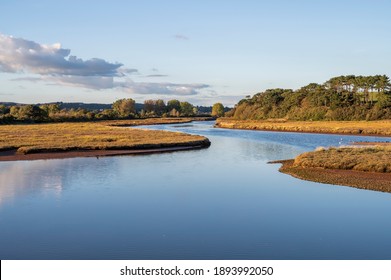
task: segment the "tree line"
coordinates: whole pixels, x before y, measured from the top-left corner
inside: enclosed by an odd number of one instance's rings
[[[366,120],[391,119],[391,88],[390,79],[386,75],[362,76],[349,75],[334,77],[322,84],[312,83],[297,90],[287,89],[270,89],[242,99],[227,115],[236,119],[268,119],[281,118],[295,120]]]
[[[86,121],[122,119],[142,118],[155,117],[181,117],[204,116],[214,116],[219,117],[224,114],[224,108],[221,103],[217,103],[212,107],[196,106],[186,101],[181,101],[174,99],[167,102],[161,99],[155,100],[145,100],[141,110],[136,110],[136,102],[130,98],[126,98],[115,101],[112,105],[110,109],[96,110],[90,110],[83,108],[62,108],[61,103],[18,105],[7,106],[0,103],[0,124],[14,123],[19,122],[29,122],[33,123],[42,122]],[[220,111],[222,106],[223,112]]]

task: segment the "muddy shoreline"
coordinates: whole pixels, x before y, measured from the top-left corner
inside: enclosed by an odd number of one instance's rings
[[[70,158],[85,157],[97,157],[95,158],[103,157],[114,156],[137,155],[159,153],[165,153],[170,152],[192,150],[205,148],[209,146],[205,144],[201,144],[197,145],[180,146],[172,147],[162,147],[142,149],[131,149],[109,150],[74,150],[59,152],[43,152],[27,154],[17,153],[18,150],[0,151],[0,161],[14,161],[37,160],[60,159]]]
[[[293,159],[291,160],[284,160],[268,162],[274,164],[282,164],[279,170],[281,172],[292,176],[299,179],[320,183],[338,185],[352,187],[362,189],[385,192],[391,193],[391,173],[370,172],[336,169],[313,168],[307,167],[297,167],[293,166]]]

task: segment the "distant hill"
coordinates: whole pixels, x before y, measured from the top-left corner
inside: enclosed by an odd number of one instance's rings
[[[20,105],[24,105],[26,104],[22,104],[11,102],[0,102],[0,105],[3,105],[7,107]]]
[[[85,109],[89,111],[101,111],[107,109],[111,109],[113,104],[94,103],[72,102],[52,102],[48,103],[42,103],[34,104],[40,106],[40,105],[51,104],[58,104],[61,110],[62,109],[68,109],[66,110],[73,109]],[[0,104],[2,104],[8,107],[12,106],[16,106],[29,105],[26,103],[4,102],[3,102],[0,102]],[[140,103],[136,103],[135,106],[137,111],[139,111],[144,108],[143,107],[144,105]]]

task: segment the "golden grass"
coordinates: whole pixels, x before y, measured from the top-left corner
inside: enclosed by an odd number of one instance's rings
[[[219,118],[216,122],[216,126],[221,128],[242,129],[267,130],[272,131],[282,131],[299,132],[320,133],[345,134],[379,135],[386,136],[391,136],[391,120],[373,121],[287,121],[282,119],[274,120],[264,120],[260,121],[254,120],[236,120],[228,118]]]
[[[121,122],[125,124],[125,121],[115,121],[109,125],[109,122],[92,122],[70,123],[35,124],[31,125],[0,125],[0,150],[7,150],[16,149],[20,153],[27,153],[55,151],[86,150],[138,149],[167,147],[200,145],[205,146],[209,144],[209,140],[201,136],[174,132],[149,130],[119,127],[111,126]],[[165,119],[154,119],[150,120],[137,120],[134,124],[145,124],[162,123]],[[173,123],[171,119],[166,122]]]
[[[319,149],[315,151],[304,153],[295,158],[293,163],[293,167],[310,167],[330,169],[337,169],[361,171],[378,172],[391,173],[391,147],[378,147],[352,148],[351,147],[339,148]]]

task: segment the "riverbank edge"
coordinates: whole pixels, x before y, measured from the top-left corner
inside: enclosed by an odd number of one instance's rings
[[[172,117],[169,117],[165,118],[152,118],[142,119],[120,120],[109,120],[96,122],[104,125],[116,127],[143,126],[155,125],[174,124],[181,124],[190,123],[196,121],[213,121],[217,118],[211,117],[184,117],[176,118]]]
[[[0,150],[0,161],[25,161],[36,160],[59,159],[83,157],[100,157],[115,156],[136,155],[160,153],[201,149],[208,148],[211,144],[210,140],[206,137],[202,136],[203,139],[199,140],[192,140],[187,142],[171,143],[144,144],[118,147],[111,147],[100,149],[85,149],[77,147],[73,147],[65,150],[61,149],[44,149],[35,151],[31,153],[20,153],[14,148]],[[191,118],[183,119],[183,118],[174,123],[172,119],[167,119],[169,122],[160,120],[149,123],[141,122],[137,124],[124,121],[105,123],[101,123],[102,125],[123,127],[128,126],[136,127],[140,125],[171,124],[178,124],[189,123],[193,121],[205,121],[210,119]]]
[[[281,164],[279,171],[282,173],[287,174],[299,179],[309,181],[326,184],[352,187],[361,189],[391,193],[391,173],[370,172],[358,171],[353,170],[331,169],[303,167],[297,167],[293,166],[294,159],[289,159],[287,160],[280,160],[268,162],[271,164]]]
[[[216,120],[215,127],[230,129],[253,130],[279,132],[310,133],[325,134],[348,135],[370,136],[385,137],[391,137],[391,121],[312,121],[305,121],[267,120],[263,121],[251,120],[237,120],[225,118],[220,118]],[[373,124],[386,124],[386,126],[378,129],[384,129],[384,131],[380,131],[372,127]],[[349,126],[358,124],[365,125],[371,124],[367,127],[362,126],[350,127]],[[323,125],[325,126],[318,126]]]
[[[54,152],[52,151],[27,154],[21,154],[16,152],[16,150],[4,151],[0,151],[0,161],[25,161],[36,160],[59,159],[71,158],[90,157],[97,157],[95,158],[104,157],[117,156],[136,155],[140,155],[171,152],[180,151],[193,150],[206,148],[210,146],[210,142],[206,143],[198,143],[198,146],[195,142],[193,145],[180,146],[147,148],[127,149],[123,148],[118,150],[89,150],[83,149],[79,150],[59,151]]]

